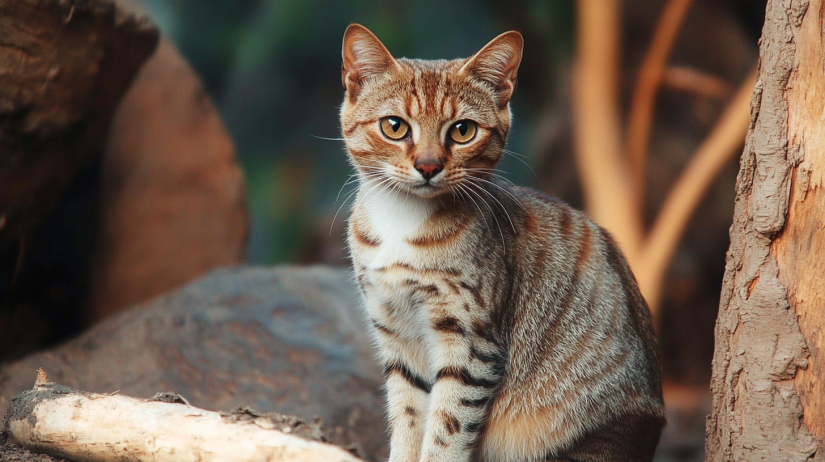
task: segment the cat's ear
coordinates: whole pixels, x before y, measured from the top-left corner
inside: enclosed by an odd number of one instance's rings
[[[342,54],[343,61],[342,70],[342,83],[345,89],[357,92],[366,79],[384,74],[397,64],[389,52],[376,36],[365,27],[358,24],[351,24],[344,34]]]
[[[477,53],[468,59],[460,70],[490,84],[498,91],[501,103],[507,103],[515,92],[517,72],[522,57],[523,39],[520,33],[515,31],[509,31],[496,37]]]

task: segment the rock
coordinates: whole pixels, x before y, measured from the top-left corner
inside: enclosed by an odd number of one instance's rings
[[[248,222],[243,174],[236,160],[233,144],[200,80],[171,43],[162,38],[157,50],[141,70],[134,84],[125,97],[113,121],[101,171],[101,220],[92,272],[89,301],[92,320],[99,320],[125,307],[169,291],[202,275],[213,268],[241,263],[244,258]]]
[[[382,382],[350,271],[320,267],[282,267],[271,269],[236,267],[216,270],[181,289],[112,316],[73,341],[50,351],[36,354],[11,364],[0,366],[0,415],[4,414],[9,398],[33,385],[38,366],[44,368],[54,382],[87,391],[102,393],[119,391],[130,396],[149,398],[157,392],[173,391],[182,395],[194,406],[223,411],[246,405],[262,412],[277,412],[305,417],[321,416],[329,439],[342,446],[353,444],[362,456],[372,461],[387,457]]]
[[[96,217],[99,166],[113,114],[141,66],[157,45],[158,31],[145,17],[128,13],[110,0],[26,0],[0,3],[0,360],[21,355],[79,328],[85,318],[82,312]]]

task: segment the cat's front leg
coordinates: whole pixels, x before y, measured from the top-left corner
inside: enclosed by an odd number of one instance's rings
[[[435,366],[436,373],[431,393],[420,462],[465,462],[471,460],[487,418],[491,401],[502,378],[503,353],[496,342],[480,332],[487,323],[480,319],[474,319],[461,308],[454,310],[435,309],[430,318],[432,328],[428,346],[431,364]]]
[[[429,394],[431,387],[428,377],[427,355],[422,339],[407,338],[404,326],[387,311],[393,311],[391,306],[367,303],[376,338],[386,379],[385,386],[387,394],[388,416],[390,427],[390,462],[416,462],[419,458],[423,439]]]
[[[390,453],[389,462],[416,462],[419,458],[424,435],[428,393],[430,388],[429,384],[420,376],[406,367],[403,361],[389,361],[385,367],[389,425],[390,425]]]

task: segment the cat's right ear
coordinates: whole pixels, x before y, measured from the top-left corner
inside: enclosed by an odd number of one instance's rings
[[[389,52],[376,36],[365,27],[359,24],[351,24],[347,29],[344,35],[342,51],[343,62],[342,67],[342,83],[345,89],[352,94],[357,94],[364,82],[369,79],[384,74],[397,64]]]
[[[509,31],[498,36],[490,42],[481,50],[467,60],[462,67],[460,72],[467,73],[491,85],[498,92],[500,103],[507,104],[515,91],[518,68],[521,62],[523,46],[523,39],[520,33],[515,31]]]

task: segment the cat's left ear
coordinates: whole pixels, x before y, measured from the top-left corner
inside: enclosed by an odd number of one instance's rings
[[[397,64],[387,49],[374,34],[365,27],[359,24],[351,24],[347,29],[344,35],[342,51],[343,62],[342,67],[342,85],[352,94],[357,94],[364,82],[371,78],[379,76],[387,72]]]
[[[475,77],[492,85],[499,93],[500,102],[504,104],[509,101],[515,91],[517,72],[522,57],[523,43],[522,35],[515,31],[509,31],[496,37],[477,53],[468,59],[462,67],[461,72],[469,73]]]

